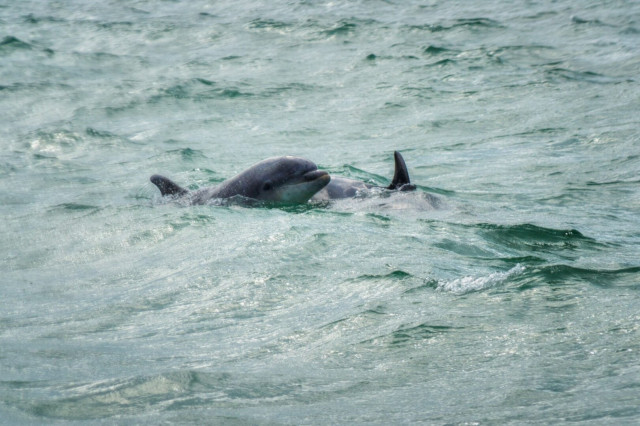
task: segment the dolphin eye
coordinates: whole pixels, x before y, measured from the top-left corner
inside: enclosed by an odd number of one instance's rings
[[[264,183],[263,188],[264,191],[269,191],[271,190],[273,186],[271,182],[269,181],[268,181]]]

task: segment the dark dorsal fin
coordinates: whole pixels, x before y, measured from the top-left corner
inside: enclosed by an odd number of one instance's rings
[[[411,184],[406,164],[401,154],[397,150],[394,153],[395,166],[395,170],[392,182],[387,188],[393,190],[403,190],[401,191],[411,190],[415,189],[415,185]]]
[[[165,177],[158,175],[153,175],[150,179],[152,183],[156,185],[161,192],[162,196],[169,195],[176,195],[180,196],[189,192],[180,186],[169,179]]]

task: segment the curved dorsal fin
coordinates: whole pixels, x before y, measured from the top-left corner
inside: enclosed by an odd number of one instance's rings
[[[157,186],[163,196],[168,195],[176,195],[180,196],[189,192],[180,186],[169,179],[160,175],[153,175],[150,179],[153,184]]]
[[[415,185],[410,185],[410,179],[406,165],[406,164],[402,156],[398,151],[394,151],[395,169],[394,175],[391,184],[386,188],[393,190],[411,190],[415,189]]]

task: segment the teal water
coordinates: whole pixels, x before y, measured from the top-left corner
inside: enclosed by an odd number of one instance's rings
[[[402,1],[42,1],[0,2],[0,424],[64,423],[299,424],[551,424],[556,423],[635,424],[640,420],[640,8],[638,1]],[[193,189],[215,184],[270,156],[296,155],[311,159],[328,172],[383,185],[393,176],[393,150],[401,151],[419,191],[300,206],[187,206],[162,199],[148,178],[162,173]]]

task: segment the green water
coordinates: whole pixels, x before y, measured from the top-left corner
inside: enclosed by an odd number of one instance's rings
[[[631,1],[329,2],[77,1],[0,2],[0,420],[12,424],[62,423],[369,424],[547,424],[551,423],[636,424],[640,418],[640,189],[640,3]],[[385,186],[393,176],[393,150],[402,151],[417,191],[298,206],[186,205],[162,199],[148,177],[159,172],[192,189],[214,185],[267,157],[297,154],[331,173]]]

